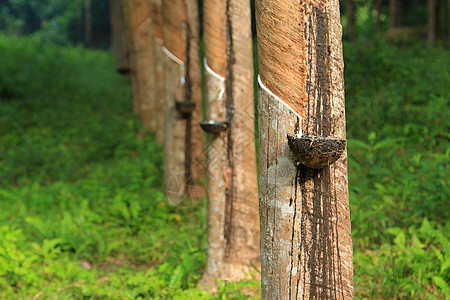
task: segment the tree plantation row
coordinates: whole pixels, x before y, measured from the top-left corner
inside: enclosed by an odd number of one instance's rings
[[[178,206],[207,195],[208,202],[208,243],[206,267],[199,285],[214,292],[217,288],[218,279],[228,282],[261,277],[263,299],[298,299],[306,297],[318,299],[353,299],[353,271],[348,192],[342,45],[342,28],[340,24],[339,0],[300,1],[256,0],[256,19],[259,74],[258,79],[259,172],[257,173],[254,124],[253,51],[250,0],[203,0],[203,34],[201,38],[198,0],[110,0],[113,32],[113,47],[118,71],[131,79],[133,107],[147,129],[156,133],[157,140],[164,145],[164,178],[165,194],[169,204]],[[200,59],[201,44],[205,59]]]

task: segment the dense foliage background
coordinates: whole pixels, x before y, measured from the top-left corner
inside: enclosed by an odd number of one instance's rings
[[[79,44],[96,48],[105,48],[109,47],[110,40],[109,27],[110,29],[108,0],[74,0],[70,1],[62,0],[2,0],[0,7],[0,30],[8,34],[17,36],[32,35],[46,42],[60,45]],[[86,22],[86,15],[91,15],[91,22]],[[86,36],[88,30],[91,36],[89,41]],[[89,1],[90,5],[86,5]]]
[[[178,207],[166,207],[162,186],[162,147],[156,143],[152,134],[144,131],[132,114],[128,80],[117,75],[110,51],[93,51],[74,44],[66,30],[57,31],[51,39],[41,18],[31,32],[4,22],[29,22],[25,8],[40,3],[43,7],[32,8],[46,16],[47,20],[70,19],[77,1],[7,1],[0,6],[0,25],[9,35],[0,36],[0,298],[10,299],[53,298],[120,299],[150,298],[211,299],[206,293],[196,289],[205,261],[206,239],[206,204],[204,199],[197,203],[186,201]],[[344,42],[350,191],[356,294],[358,298],[378,299],[411,298],[443,299],[450,296],[450,203],[449,177],[450,137],[450,54],[446,48],[427,49],[423,39],[399,35],[394,37],[372,30],[373,2],[358,3],[357,39]],[[221,285],[216,299],[258,297],[259,284],[256,280]],[[418,9],[424,6],[415,0]]]

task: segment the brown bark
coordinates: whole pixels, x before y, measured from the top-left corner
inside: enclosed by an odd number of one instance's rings
[[[112,43],[112,48],[115,60],[116,66],[116,70],[121,74],[128,74],[130,70],[129,52],[127,42],[126,30],[125,26],[124,13],[121,1],[114,0],[110,0],[110,17],[111,21]]]
[[[125,10],[128,14],[127,18],[130,49],[130,53],[132,92],[133,100],[134,104],[138,106],[135,110],[139,115],[142,122],[147,129],[154,131],[158,127],[155,105],[156,107],[156,98],[154,61],[152,45],[153,39],[151,25],[150,11],[149,7],[148,0],[124,0]]]
[[[130,71],[130,78],[132,93],[132,97],[133,113],[139,116],[140,108],[140,98],[138,86],[137,76],[136,61],[136,57],[134,49],[134,44],[132,31],[131,26],[131,17],[130,4],[130,0],[120,0],[123,11],[126,35],[126,39],[129,51]]]
[[[256,12],[260,74],[259,109],[260,156],[260,180],[261,259],[262,293],[264,299],[354,299],[353,284],[352,251],[347,180],[347,159],[346,152],[334,163],[319,170],[308,168],[295,159],[286,141],[286,134],[300,134],[301,130],[308,136],[345,138],[344,88],[343,83],[342,33],[339,14],[339,4],[338,0],[303,1],[299,4],[290,1],[268,0],[256,0]],[[298,101],[292,101],[292,91],[296,91]]]
[[[400,0],[391,0],[389,1],[390,9],[390,22],[391,28],[397,28],[401,26],[401,19],[400,14],[401,10],[400,5]]]
[[[434,47],[437,36],[438,26],[438,1],[436,0],[428,0],[428,32],[427,37],[428,47],[430,48]]]
[[[259,267],[259,228],[255,150],[254,143],[253,74],[250,6],[248,1],[238,0],[205,0],[204,5],[204,35],[206,59],[205,69],[207,119],[215,121],[228,121],[229,125],[226,130],[217,134],[209,134],[208,152],[208,240],[207,263],[200,285],[215,290],[218,278],[224,281],[236,281],[252,277],[253,266]],[[253,274],[257,279],[257,274]]]
[[[164,66],[163,61],[165,55],[163,51],[164,44],[162,30],[162,23],[161,0],[149,0],[150,8],[150,13],[152,20],[153,35],[154,37],[152,47],[153,47],[154,59],[155,97],[155,115],[157,124],[156,131],[156,139],[161,145],[164,141],[164,115],[163,111],[164,103]]]
[[[204,194],[204,190],[199,181],[204,177],[205,162],[203,150],[203,134],[197,125],[201,118],[201,87],[199,49],[198,16],[196,0],[162,0],[162,31],[165,48],[164,67],[164,129],[165,134],[164,145],[164,175],[167,199],[169,204],[179,204],[183,197],[187,195],[198,197]],[[195,109],[192,113],[183,114],[176,110],[175,102],[195,103]]]
[[[189,134],[190,139],[189,144],[190,150],[189,156],[190,165],[186,167],[190,170],[192,178],[191,183],[194,185],[187,190],[188,194],[194,196],[205,195],[204,187],[199,182],[206,177],[205,169],[206,161],[204,150],[204,133],[198,125],[203,118],[202,113],[202,92],[201,73],[200,50],[200,32],[198,0],[185,0],[188,26],[187,60],[186,67],[186,93],[185,98],[197,103],[195,109],[192,113]]]

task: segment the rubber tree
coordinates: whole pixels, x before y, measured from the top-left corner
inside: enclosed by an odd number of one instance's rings
[[[389,0],[390,18],[390,24],[391,28],[397,28],[401,26],[401,15],[400,0]]]
[[[156,129],[156,138],[159,143],[163,144],[164,140],[164,115],[163,110],[164,102],[163,103],[164,96],[164,67],[163,60],[165,55],[163,51],[164,44],[162,30],[162,21],[161,0],[148,0],[150,7],[150,17],[152,18],[153,40],[152,46],[154,57],[154,64],[155,92],[156,96],[155,111],[157,118],[158,125]]]
[[[258,40],[259,84],[259,178],[260,198],[262,299],[350,299],[354,298],[353,281],[351,228],[349,213],[345,119],[343,70],[342,37],[338,0],[307,1],[269,0],[256,0],[256,16]]]
[[[202,114],[201,89],[201,70],[199,48],[199,32],[198,9],[197,0],[162,0],[162,30],[164,45],[163,50],[165,54],[163,60],[164,68],[164,173],[165,191],[168,203],[178,205],[185,196],[199,197],[205,194],[200,181],[205,174],[204,136],[198,124],[201,120]]]
[[[110,0],[110,18],[111,22],[112,42],[112,48],[115,60],[116,65],[116,69],[120,74],[124,75],[130,72],[129,50],[128,48],[123,6],[121,1],[114,0]]]
[[[253,267],[260,265],[259,241],[258,190],[257,185],[254,122],[253,57],[251,29],[251,15],[250,2],[243,0],[204,0],[204,44],[206,57],[204,62],[206,87],[206,121],[200,123],[208,135],[207,154],[208,238],[207,262],[200,285],[206,288],[216,289],[218,279],[225,281],[236,281],[258,276]]]
[[[122,0],[127,29],[128,43],[130,46],[130,51],[131,77],[134,112],[138,114],[142,122],[147,129],[155,131],[160,122],[155,108],[156,102],[154,67],[154,61],[153,50],[151,46],[153,41],[152,30],[152,21],[150,17],[150,12],[148,0]]]
[[[438,26],[439,4],[438,0],[428,0],[428,13],[427,44],[429,48],[430,48],[434,47],[438,31]]]

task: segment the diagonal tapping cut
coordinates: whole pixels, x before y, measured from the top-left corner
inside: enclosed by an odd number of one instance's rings
[[[169,50],[164,46],[163,45],[162,50],[171,60],[172,60],[177,63],[180,67],[180,86],[184,85],[185,83],[185,65],[184,61],[183,61],[177,57]]]

